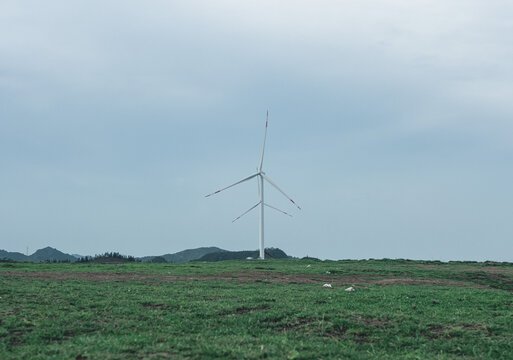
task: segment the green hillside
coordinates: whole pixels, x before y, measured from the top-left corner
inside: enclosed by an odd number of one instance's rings
[[[257,259],[259,256],[259,250],[253,251],[231,251],[213,252],[205,255],[196,260],[197,261],[213,262],[217,261],[236,260]],[[285,259],[289,257],[285,252],[280,249],[274,248],[265,248],[265,257],[268,259]]]
[[[175,263],[183,263],[192,261],[198,259],[207,254],[217,252],[222,252],[227,251],[216,247],[199,247],[201,248],[190,249],[184,250],[176,253],[170,254],[166,254],[161,256],[168,262]]]
[[[0,259],[4,260],[21,261],[30,261],[29,257],[21,253],[17,252],[9,252],[4,250],[0,250]]]
[[[74,262],[78,259],[71,255],[62,252],[56,249],[50,247],[46,247],[38,250],[31,255],[27,256],[18,252],[8,252],[4,250],[0,250],[0,259],[3,259],[15,261],[41,262],[65,261]]]
[[[73,256],[62,252],[54,248],[49,247],[45,247],[45,248],[37,250],[36,252],[28,257],[30,261],[36,262],[55,261],[67,261],[74,262],[78,259]]]

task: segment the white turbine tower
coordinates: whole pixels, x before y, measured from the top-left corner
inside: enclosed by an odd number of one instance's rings
[[[232,222],[234,222],[260,205],[260,221],[259,244],[259,259],[265,259],[264,248],[264,206],[266,206],[289,216],[291,215],[273,206],[269,205],[264,202],[264,180],[265,180],[279,191],[299,209],[301,210],[301,207],[299,206],[265,174],[262,170],[264,154],[268,122],[268,110],[266,116],[266,122],[263,145],[262,151],[259,164],[257,168],[257,172],[231,185],[216,191],[213,193],[206,195],[206,197],[213,195],[239,184],[254,178],[257,177],[258,181],[259,197],[259,202],[248,210],[233,220]]]

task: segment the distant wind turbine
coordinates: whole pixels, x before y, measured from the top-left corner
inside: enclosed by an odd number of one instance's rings
[[[206,197],[213,195],[256,177],[258,177],[258,184],[259,202],[242,214],[232,221],[233,223],[260,205],[260,220],[259,243],[259,259],[265,259],[264,248],[264,206],[266,206],[289,216],[293,216],[279,209],[264,202],[264,180],[265,180],[279,191],[300,210],[302,209],[262,171],[266,138],[268,123],[268,110],[266,116],[266,122],[263,145],[259,165],[257,168],[257,172],[233,184],[205,196]]]

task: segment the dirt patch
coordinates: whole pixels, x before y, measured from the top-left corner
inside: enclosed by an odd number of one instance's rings
[[[330,276],[303,274],[285,274],[273,272],[249,271],[229,273],[210,274],[178,275],[152,275],[136,273],[89,272],[62,273],[60,272],[34,272],[12,271],[0,271],[0,277],[19,277],[46,280],[64,281],[71,280],[102,281],[150,281],[154,280],[173,281],[211,280],[234,281],[243,283],[252,282],[257,280],[275,283],[287,284],[293,282],[300,284],[317,284],[320,282],[328,282],[339,285],[364,282],[370,276],[362,275]]]
[[[450,333],[451,331],[456,329],[461,328],[468,331],[474,331],[487,332],[486,326],[482,324],[476,323],[471,324],[463,323],[464,324],[459,324],[446,326],[438,325],[433,326],[428,329],[430,338],[441,338],[443,337],[449,339],[452,337]]]
[[[460,325],[466,330],[477,331],[487,331],[486,325],[484,325],[479,323],[475,323],[473,324],[464,324]]]
[[[436,326],[433,326],[428,329],[429,333],[429,337],[436,339],[443,337],[447,337],[448,336],[447,332],[451,330],[451,327],[439,325],[434,325]]]
[[[480,270],[486,272],[486,273],[513,274],[513,269],[507,269],[499,267],[487,266],[480,268]]]
[[[307,318],[298,318],[296,322],[283,324],[276,327],[277,330],[285,332],[290,331],[294,331],[304,327],[316,321],[315,319]]]
[[[380,319],[379,319],[368,317],[358,315],[353,319],[358,322],[365,325],[379,328],[384,327],[387,323],[387,321]]]
[[[425,285],[471,287],[489,289],[489,286],[472,283],[429,279],[420,279],[393,277],[378,278],[374,275],[329,275],[307,274],[288,274],[266,271],[248,271],[229,273],[182,275],[157,275],[134,273],[88,272],[77,272],[71,273],[51,272],[0,271],[0,277],[19,277],[43,280],[62,281],[76,280],[89,281],[138,281],[142,282],[161,281],[168,281],[168,282],[201,280],[206,281],[232,281],[243,283],[259,282],[281,284],[320,284],[329,283],[334,286],[361,285]]]
[[[145,356],[141,358],[146,360],[146,359],[150,360],[157,359],[171,359],[178,355],[178,354],[179,353],[167,351],[169,352],[161,352],[153,353]]]
[[[369,343],[371,342],[367,333],[361,332],[356,332],[351,334],[350,339],[351,340],[357,344],[361,345],[364,344]]]
[[[479,288],[484,288],[488,289],[489,287],[485,285],[473,284],[468,284],[460,282],[452,281],[439,280],[423,279],[401,278],[389,278],[385,279],[374,280],[370,282],[371,284],[382,285],[427,285],[450,286],[457,286],[461,287],[468,286]]]
[[[513,274],[513,269],[496,266],[484,266],[478,265],[474,266],[466,265],[446,265],[446,266],[426,264],[416,264],[409,266],[420,268],[436,270],[442,271],[461,272],[483,272],[491,274]]]
[[[30,329],[24,329],[24,331],[14,331],[9,333],[10,338],[9,341],[12,346],[20,346],[25,344],[25,335],[31,331],[33,330],[29,328]]]
[[[235,314],[240,315],[242,315],[253,311],[266,310],[270,309],[271,307],[268,305],[258,305],[260,306],[246,307],[240,307],[235,310]]]
[[[162,310],[170,310],[170,307],[164,304],[160,303],[145,303],[147,302],[140,304],[145,308],[149,309]]]

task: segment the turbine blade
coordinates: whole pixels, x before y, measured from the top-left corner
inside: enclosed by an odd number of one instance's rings
[[[277,208],[266,203],[264,203],[264,205],[271,208],[275,210],[291,217],[292,217],[292,215],[284,211]]]
[[[266,121],[264,137],[263,145],[262,150],[259,166],[259,171],[261,171],[262,170],[264,154],[266,139],[267,130],[268,124],[268,111],[267,109],[266,116]]]
[[[241,180],[231,185],[216,191],[213,193],[207,195],[204,197],[208,197],[210,196],[218,193],[234,186],[251,179],[257,176],[260,173],[256,173]]]
[[[260,175],[268,182],[273,186],[279,191],[289,200],[300,210],[301,210],[301,207],[298,205],[282,190],[268,177],[262,173]]]
[[[236,221],[248,213],[259,205],[260,205],[261,202],[258,202],[258,203],[242,214],[233,220],[232,219],[232,223]]]

